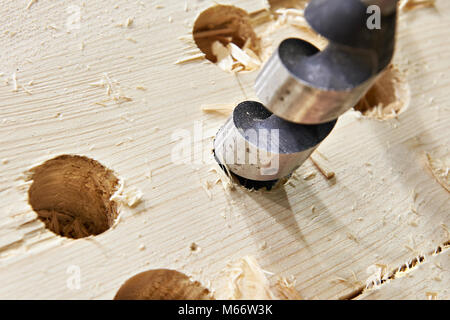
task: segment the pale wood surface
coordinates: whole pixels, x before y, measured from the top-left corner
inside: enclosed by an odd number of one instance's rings
[[[3,79],[16,72],[18,82],[30,91],[31,95],[21,88],[15,93],[10,79],[8,86],[0,78],[0,179],[0,298],[111,299],[124,281],[139,272],[155,268],[174,268],[220,290],[220,282],[215,280],[228,262],[248,254],[256,256],[264,269],[279,275],[297,277],[296,289],[307,299],[348,298],[361,291],[369,275],[366,269],[377,263],[397,268],[419,253],[428,254],[450,239],[442,224],[449,225],[449,194],[432,176],[426,165],[425,152],[449,152],[450,89],[449,1],[438,0],[435,9],[422,9],[401,15],[395,64],[406,72],[412,95],[409,108],[395,120],[383,121],[360,119],[354,111],[343,115],[332,135],[321,145],[320,150],[329,160],[337,176],[328,182],[319,174],[310,181],[300,180],[270,193],[250,193],[239,188],[228,195],[219,184],[211,190],[211,200],[203,188],[203,182],[217,178],[210,170],[214,162],[210,154],[214,132],[227,120],[224,116],[203,113],[199,106],[206,103],[230,103],[254,97],[252,87],[257,72],[236,76],[226,73],[213,64],[200,61],[179,65],[174,62],[185,56],[185,43],[177,38],[190,34],[197,14],[213,5],[213,1],[188,1],[189,11],[184,10],[184,1],[173,0],[161,1],[51,1],[39,0],[26,10],[29,0],[11,1],[1,0],[0,48],[0,70]],[[94,238],[75,240],[63,239],[46,230],[26,201],[29,183],[23,180],[25,170],[60,154],[80,154],[96,159],[143,192],[143,202],[134,209],[126,209],[116,227]],[[412,278],[396,279],[375,293],[363,293],[365,298],[424,298],[424,292],[449,289],[448,276],[435,286],[426,269],[417,268]],[[184,129],[194,132],[194,121],[202,121],[205,133],[203,148],[209,164],[174,165],[171,161],[171,150],[176,144],[170,137],[175,130]],[[106,98],[104,90],[90,85],[102,79],[104,72],[118,81],[131,102],[102,106],[94,104]],[[66,33],[67,7],[71,4],[81,7],[81,29]],[[80,266],[83,287],[75,292],[66,287],[67,268],[72,265]],[[261,0],[226,1],[251,12],[264,8]],[[315,169],[309,160],[299,171],[299,177]],[[439,259],[448,274],[448,250]],[[131,28],[117,27],[130,17],[135,17]],[[193,241],[202,249],[192,254],[189,247]],[[447,290],[437,298],[449,298]],[[417,208],[417,215],[411,212],[411,206]],[[152,179],[146,177],[151,169]],[[136,90],[143,85],[147,90]],[[414,227],[409,219],[417,221]]]

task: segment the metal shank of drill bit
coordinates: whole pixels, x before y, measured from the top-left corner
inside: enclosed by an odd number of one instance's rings
[[[363,96],[376,80],[381,71],[389,64],[393,56],[395,35],[396,12],[382,18],[381,30],[369,30],[366,25],[367,16],[366,11],[367,7],[359,0],[312,0],[305,11],[305,16],[312,27],[320,34],[330,40],[329,45],[321,52],[308,42],[298,39],[288,39],[283,41],[258,75],[255,85],[256,94],[265,107],[278,116],[288,121],[306,124],[318,124],[332,121],[354,106]]]
[[[226,165],[230,171],[239,176],[248,179],[258,181],[272,181],[287,177],[303,163],[334,128],[336,121],[320,125],[301,125],[288,122],[270,113],[262,104],[252,101],[245,101],[237,106],[230,118],[218,133],[214,142],[215,154],[220,163]]]
[[[325,51],[321,52],[310,44],[300,39],[287,39],[282,42],[279,47],[266,64],[258,76],[255,85],[256,94],[261,101],[271,112],[288,121],[306,124],[318,124],[332,121],[354,106],[368,89],[373,82],[375,75],[370,58],[356,50],[350,53],[336,46],[329,46]],[[354,64],[359,62],[361,66],[357,72],[348,73],[342,70],[349,65],[352,69]],[[327,62],[339,62],[331,65]],[[335,86],[334,90],[329,90],[331,86]],[[340,74],[344,75],[336,80]],[[357,86],[352,85],[356,82]]]

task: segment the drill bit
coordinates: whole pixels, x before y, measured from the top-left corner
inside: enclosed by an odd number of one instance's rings
[[[256,94],[260,101],[246,101],[239,104],[228,121],[219,131],[214,142],[214,152],[216,159],[223,168],[235,175],[245,187],[257,189],[264,187],[270,190],[280,179],[288,177],[307,159],[334,128],[338,117],[357,104],[375,82],[380,74],[389,64],[394,53],[395,35],[397,15],[396,6],[397,0],[311,0],[305,11],[305,19],[316,32],[329,40],[328,46],[322,51],[304,40],[292,38],[284,40],[261,70],[255,83]],[[368,28],[368,8],[373,5],[380,6],[380,29]]]

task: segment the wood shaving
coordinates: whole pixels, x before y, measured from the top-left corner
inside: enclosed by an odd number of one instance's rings
[[[224,272],[228,280],[228,291],[225,299],[236,300],[297,300],[302,298],[295,289],[295,281],[290,281],[284,278],[278,279],[275,284],[271,285],[265,274],[271,274],[261,268],[254,257],[250,256],[246,256],[236,262],[228,265]]]
[[[226,172],[220,168],[216,163],[208,172],[214,172],[217,176],[216,181],[215,179],[214,184],[219,184],[220,182],[225,192],[226,191],[227,192],[235,190],[235,186],[231,177],[231,174],[227,166],[225,165]]]
[[[30,0],[26,8],[26,10],[30,9],[32,5],[38,2],[38,0]]]
[[[122,204],[132,208],[136,207],[142,200],[143,196],[143,194],[139,189],[135,187],[131,187],[129,188],[125,187],[125,183],[122,179],[119,182],[119,187],[117,191],[110,197],[110,201],[114,201],[120,204]]]
[[[367,273],[371,274],[366,281],[366,289],[371,290],[376,290],[380,288],[383,283],[387,280],[387,266],[385,265],[380,264],[376,264],[367,268]]]
[[[307,173],[303,176],[303,179],[306,181],[312,180],[316,175],[316,173],[312,171],[311,171]]]
[[[311,156],[311,160],[316,167],[322,174],[327,179],[331,179],[335,177],[335,172],[330,169],[328,159],[316,150]]]
[[[264,241],[264,242],[259,246],[260,250],[264,250],[267,249],[267,242]]]
[[[229,51],[231,55],[235,60],[241,64],[244,69],[251,70],[258,68],[261,64],[261,62],[254,52],[249,49],[250,48],[245,48],[245,50],[243,50],[233,43],[229,43],[228,46]]]
[[[292,25],[306,26],[307,24],[306,20],[304,17],[304,10],[300,9],[291,8],[283,9],[285,8],[280,8],[275,11],[275,13],[278,17],[277,16],[277,20],[280,24],[284,24],[288,23]]]
[[[198,60],[203,60],[205,59],[205,55],[202,53],[197,53],[199,54],[189,56],[187,57],[182,58],[176,61],[175,64],[182,64]]]
[[[212,45],[212,52],[217,60],[216,64],[223,70],[227,72],[233,72],[235,73],[243,71],[251,71],[256,69],[260,67],[262,63],[261,61],[254,51],[251,50],[248,46],[244,46],[244,49],[242,49],[233,43],[231,41],[226,47],[219,41],[215,41]],[[211,30],[210,32],[217,32],[221,30]]]
[[[272,287],[272,289],[277,297],[281,300],[302,300],[302,298],[298,292],[295,288],[295,283],[296,283],[295,279],[293,279],[279,278],[276,283]]]
[[[402,0],[400,1],[400,5],[399,7],[401,11],[409,11],[420,8],[428,8],[435,7],[436,1],[437,0]]]
[[[16,92],[18,91],[18,85],[16,73],[14,72],[12,75],[13,86],[13,90],[11,91]]]
[[[212,112],[219,113],[227,115],[230,115],[233,111],[236,106],[235,102],[231,104],[215,104],[201,105],[201,110],[206,113]]]
[[[49,25],[48,24],[47,29],[58,31],[60,29],[54,25]]]
[[[437,182],[449,192],[450,192],[450,174],[449,176],[450,168],[450,157],[448,154],[441,159],[434,158],[430,153],[426,153],[427,165]]]

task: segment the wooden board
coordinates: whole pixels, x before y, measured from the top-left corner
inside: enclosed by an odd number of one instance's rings
[[[412,278],[392,280],[374,294],[364,289],[375,264],[394,270],[418,255],[428,256],[441,246],[440,260],[445,271],[449,266],[448,254],[449,194],[428,169],[426,152],[444,161],[449,155],[450,87],[450,49],[448,40],[450,2],[438,0],[435,7],[401,13],[395,65],[404,72],[411,93],[409,107],[395,119],[381,121],[363,117],[351,110],[343,116],[332,134],[319,148],[337,177],[328,181],[319,172],[311,180],[303,180],[303,176],[316,169],[310,161],[297,171],[299,179],[271,192],[250,192],[239,187],[229,192],[213,183],[217,178],[211,153],[213,136],[226,119],[224,115],[202,112],[201,104],[228,104],[254,98],[253,85],[257,72],[233,74],[225,72],[209,61],[200,60],[179,64],[174,63],[188,56],[185,39],[192,36],[192,28],[198,14],[216,3],[212,1],[125,1],[57,1],[1,1],[2,13],[0,63],[0,198],[2,202],[0,213],[0,299],[111,299],[125,280],[142,271],[159,268],[169,268],[183,272],[219,291],[224,290],[220,275],[227,263],[247,255],[255,256],[264,269],[277,275],[296,278],[296,288],[305,299],[374,298],[426,298],[423,293],[438,291],[438,298],[448,298],[448,276],[435,287],[427,272],[417,268]],[[28,202],[28,170],[55,156],[76,153],[96,160],[125,180],[125,190],[141,190],[143,200],[133,208],[122,206],[120,217],[114,227],[97,236],[75,240],[61,237],[46,229]],[[184,164],[173,164],[172,153],[180,141],[172,139],[178,132],[192,137],[192,160]],[[228,0],[226,4],[233,4],[251,13],[266,9],[266,4],[259,0]],[[106,91],[111,78],[121,103],[112,100]],[[283,28],[274,39],[305,33],[300,30],[283,33]],[[68,285],[74,274],[80,274],[80,288]],[[194,162],[194,150],[201,150],[205,155],[203,161]],[[193,140],[200,125],[204,129],[201,138]],[[191,251],[191,243],[198,244],[199,250]],[[271,40],[272,49],[279,40]],[[214,186],[205,189],[208,180]]]

